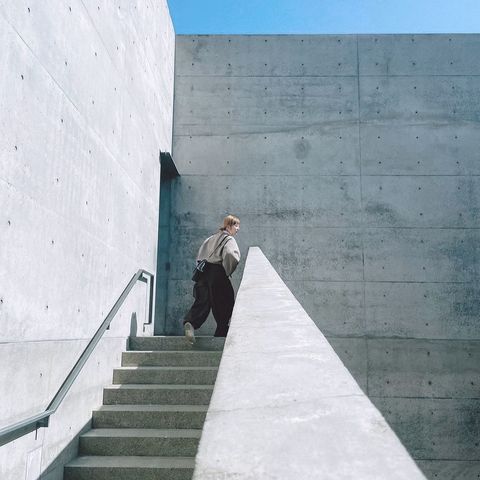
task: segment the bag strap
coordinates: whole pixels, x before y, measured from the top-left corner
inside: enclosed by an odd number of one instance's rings
[[[214,250],[205,260],[206,260],[210,259],[221,246],[224,246],[231,237],[231,236],[227,234],[217,246]]]

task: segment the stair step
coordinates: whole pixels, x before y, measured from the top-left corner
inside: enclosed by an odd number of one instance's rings
[[[225,338],[204,336],[197,336],[195,344],[193,346],[188,343],[183,336],[156,336],[152,337],[131,337],[129,344],[130,350],[142,351],[165,350],[199,351],[222,351],[225,343]]]
[[[65,467],[65,471],[64,480],[110,480],[114,478],[120,480],[191,480],[195,461],[193,457],[176,457],[114,456],[107,457],[103,456],[88,456],[76,458]]]
[[[190,384],[213,385],[218,371],[218,367],[152,367],[122,367],[114,369],[113,380],[113,384]]]
[[[173,385],[167,384],[163,385],[135,384],[123,384],[121,385],[114,385],[104,388],[103,401],[104,405],[134,404],[143,405],[152,405],[156,404],[173,405],[177,404],[190,405],[208,405],[213,391],[213,385]]]
[[[122,353],[122,367],[114,369],[113,378],[114,384],[104,389],[104,405],[92,412],[92,430],[80,436],[79,447],[81,456],[66,465],[64,472],[65,480],[173,480],[192,480],[196,454],[220,362],[225,338],[197,337],[194,346],[187,343],[184,337],[163,337],[130,337],[130,351]]]
[[[80,437],[80,455],[113,456],[154,456],[185,457],[196,456],[201,430],[185,429],[174,430],[170,429],[95,429],[91,430]]]
[[[200,366],[218,366],[220,362],[222,352],[218,351],[129,351],[122,354],[122,366]]]
[[[93,428],[136,428],[177,429],[202,429],[208,407],[203,405],[105,405],[93,411],[92,424]]]

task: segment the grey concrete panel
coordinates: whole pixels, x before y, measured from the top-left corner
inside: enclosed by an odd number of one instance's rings
[[[44,435],[42,462],[43,468],[50,470],[50,466],[56,462],[63,452],[65,444],[75,440],[82,427],[90,424],[91,410],[102,402],[102,387],[111,381],[112,367],[120,364],[121,351],[125,349],[125,337],[119,338],[105,338],[91,357],[56,414],[51,419],[50,424]],[[72,345],[65,344],[62,350],[55,353],[54,358],[60,363],[66,356]],[[49,387],[54,391],[58,389],[57,381],[53,381]],[[63,474],[63,466],[60,461],[60,465],[56,465],[59,474]]]
[[[200,136],[178,135],[174,137],[174,152],[175,162],[180,174],[197,175],[216,174],[220,172],[225,175],[244,175],[246,171],[266,175],[273,171],[278,175],[360,175],[359,156],[358,125],[345,123],[345,125],[336,125],[314,126],[302,128],[286,128],[280,132],[273,132],[226,135],[221,136],[213,135]]]
[[[356,121],[358,114],[357,83],[355,78],[351,77],[177,77],[176,78],[174,117],[176,135],[193,135],[206,134],[227,135],[235,133],[284,132],[286,123],[289,129],[317,125],[329,125]]]
[[[176,45],[176,72],[177,76],[190,75],[248,76],[280,76],[357,75],[357,44],[355,35],[287,35],[182,35],[178,35]]]
[[[55,226],[59,215],[71,219],[51,240],[51,244],[61,248],[70,241],[67,237],[73,225],[78,240],[78,228],[84,228],[85,248],[92,248],[89,242],[92,236],[98,236],[96,248],[99,259],[105,256],[103,241],[111,248],[121,250],[128,244],[128,255],[138,258],[134,265],[151,263],[154,256],[154,246],[141,247],[137,232],[139,228],[154,232],[156,228],[158,200],[158,144],[148,136],[143,139],[139,131],[146,126],[141,120],[136,124],[127,121],[129,109],[121,110],[130,102],[128,92],[121,92],[125,101],[110,104],[118,107],[113,114],[124,121],[128,133],[117,141],[126,152],[113,157],[114,151],[89,122],[89,117],[79,106],[95,105],[89,97],[74,102],[60,84],[66,82],[73,89],[66,67],[79,68],[80,64],[66,60],[58,69],[51,56],[62,55],[61,50],[51,51],[49,42],[55,43],[58,36],[63,38],[62,48],[73,42],[78,51],[77,36],[83,33],[72,27],[71,36],[60,30],[63,22],[54,22],[53,31],[44,37],[35,30],[42,27],[34,21],[49,15],[52,6],[38,9],[19,3],[11,8],[3,7],[2,32],[7,48],[2,50],[7,65],[6,74],[2,76],[2,91],[12,92],[7,96],[2,96],[2,129],[5,133],[1,147],[2,151],[1,178],[11,186],[7,190],[13,211],[30,196],[31,204],[28,209],[42,223],[40,211],[44,208]],[[79,4],[61,10],[61,14],[66,18],[71,15],[78,19],[86,14],[84,7]],[[10,225],[18,224],[16,215],[8,212]],[[139,152],[134,160],[129,157],[130,147]],[[24,209],[21,221],[28,224],[30,218]],[[99,92],[104,85],[97,81],[94,86]],[[124,217],[130,218],[130,227],[125,226]],[[21,39],[16,29],[27,32]],[[58,242],[60,232],[65,238],[65,242]],[[97,277],[104,267],[94,270]],[[19,121],[13,123],[8,120],[14,117]],[[90,88],[90,82],[83,82],[86,88]],[[81,258],[89,258],[83,250]],[[44,230],[52,227],[44,223]],[[32,44],[26,45],[30,38]]]
[[[49,350],[49,345],[44,342],[37,342],[30,345],[26,344],[4,343],[0,345],[0,355],[2,367],[0,371],[0,381],[9,395],[2,395],[2,427],[10,423],[21,420],[23,416],[33,415],[43,411],[53,395],[61,385],[64,377],[66,376],[85,346],[84,344],[67,342],[67,348],[59,341],[55,349],[65,355],[65,350],[70,349],[66,360],[58,365],[56,355],[46,354]],[[32,391],[36,392],[34,403],[30,397]],[[13,358],[17,359],[13,366],[9,360]]]
[[[163,100],[157,91],[157,86],[156,84],[159,80],[154,75],[149,61],[140,50],[134,47],[137,41],[140,45],[146,40],[143,35],[134,35],[131,43],[131,47],[126,49],[126,69],[130,72],[139,72],[126,76],[125,80],[128,86],[129,95],[139,107],[137,111],[141,112],[144,108],[146,113],[137,115],[136,122],[142,121],[146,139],[150,135],[155,138],[159,136],[161,125],[168,122],[164,122],[160,113],[162,110],[161,105]]]
[[[366,391],[367,379],[367,342],[355,336],[380,337],[391,343],[397,337],[454,341],[444,357],[439,350],[430,352],[439,364],[426,371],[428,360],[423,366],[413,341],[397,352],[402,369],[394,388],[419,391],[471,395],[473,387],[467,380],[469,369],[456,362],[456,341],[478,339],[478,229],[479,121],[478,35],[358,36],[360,71],[341,78],[330,54],[326,54],[326,69],[318,73],[296,72],[297,60],[306,52],[298,43],[303,37],[287,36],[270,43],[274,37],[181,37],[177,52],[177,101],[174,155],[184,176],[210,176],[204,193],[183,187],[177,192],[179,212],[183,215],[191,195],[194,215],[176,216],[169,307],[172,317],[179,317],[191,301],[189,276],[192,264],[184,258],[193,259],[199,244],[212,227],[209,223],[222,216],[225,202],[230,210],[242,205],[242,226],[238,240],[243,253],[248,245],[260,245],[319,326],[332,337],[338,353]],[[345,229],[312,228],[295,217],[295,238],[290,230],[291,218],[276,219],[275,228],[259,228],[252,215],[266,211],[264,199],[256,195],[256,176],[261,177],[298,176],[295,181],[285,181],[282,198],[272,197],[279,205],[295,205],[303,199],[298,190],[315,175],[356,175],[363,189],[357,218],[348,217]],[[339,225],[338,199],[327,189],[319,189],[318,195],[308,200],[313,217],[307,220],[322,227]],[[375,366],[370,372],[380,397],[382,380],[397,367],[394,361],[375,367],[382,359],[373,348]],[[312,37],[308,48],[321,52],[331,51],[333,38]],[[350,258],[346,263],[340,236],[351,229],[356,241],[349,245]],[[231,197],[220,195],[226,178],[235,178],[241,182]],[[470,435],[454,429],[455,449],[469,448]],[[421,439],[412,442],[413,448],[430,449],[428,418]],[[416,404],[403,408],[391,402],[391,418],[401,418],[403,411],[415,415]],[[457,425],[468,424],[472,413],[466,408],[455,413]],[[350,117],[336,118],[335,109],[340,105],[352,105]],[[335,204],[326,215],[316,214],[331,200]],[[303,66],[310,69],[317,58],[313,52]],[[279,46],[294,59],[276,57]],[[416,422],[431,414],[424,407]],[[307,99],[316,111],[303,110]],[[428,371],[437,372],[429,386]],[[254,186],[250,203],[238,199],[248,197]],[[276,119],[267,118],[273,106]],[[408,381],[408,367],[416,380]],[[211,190],[219,194],[213,203]],[[306,122],[297,117],[303,111]],[[328,219],[328,225],[315,222]],[[342,351],[341,341],[349,347]],[[344,40],[355,43],[350,35]]]
[[[1,337],[2,341],[36,341],[45,339],[84,338],[91,336],[120,294],[125,285],[143,262],[141,257],[153,253],[145,252],[136,242],[132,244],[130,255],[124,256],[120,264],[121,246],[116,243],[127,236],[118,231],[118,238],[112,237],[113,246],[106,243],[109,237],[100,239],[88,229],[79,227],[68,218],[64,218],[53,211],[44,208],[25,195],[19,193],[12,185],[3,190],[4,220],[0,225],[2,236],[9,248],[0,250],[1,270],[3,327]],[[144,309],[138,310],[139,305],[144,305],[147,291],[145,284],[139,284],[133,292],[131,298],[139,319],[144,320]],[[130,305],[126,304],[119,313],[119,324],[130,323]],[[32,252],[37,252],[34,269],[29,256]],[[20,284],[12,279],[20,278]],[[135,233],[128,229],[129,236]]]
[[[416,460],[417,464],[428,478],[434,480],[449,480],[453,479],[458,480],[471,480],[480,478],[480,461],[452,461],[446,460],[434,461],[430,460],[426,461]]]
[[[207,415],[196,459],[194,479],[246,479],[261,478],[267,475],[283,479],[306,478],[343,479],[352,478],[352,467],[356,478],[376,478],[403,479],[424,478],[408,454],[379,413],[361,391],[322,334],[315,326],[258,248],[253,247],[249,251],[243,279],[224,350],[216,383]],[[252,451],[257,453],[252,460]]]
[[[174,33],[166,2],[143,1],[110,3],[104,0],[88,5],[78,0],[63,5],[49,1],[38,4],[21,1],[13,3],[0,2],[0,64],[4,67],[0,79],[0,202],[2,206],[0,264],[2,342],[10,342],[2,347],[2,373],[16,379],[16,384],[4,390],[2,410],[15,418],[44,407],[75,361],[72,357],[93,333],[135,271],[141,267],[154,272],[158,228],[159,150],[170,150],[172,125]],[[146,287],[136,287],[106,334],[107,349],[100,348],[59,410],[47,430],[40,429],[38,439],[31,435],[3,447],[0,452],[1,478],[45,478],[57,480],[63,478],[63,463],[74,453],[77,433],[89,422],[92,407],[101,402],[101,388],[111,377],[111,368],[130,333],[146,334],[141,328],[146,314]],[[32,378],[31,389],[24,393],[32,372],[40,378]],[[2,380],[2,387],[12,382]],[[29,370],[25,361],[32,361]]]
[[[478,280],[479,238],[479,230],[451,229],[439,229],[397,228],[393,229],[379,228],[366,230],[364,242],[365,260],[365,278],[369,281],[457,282],[469,282]]]
[[[5,129],[5,141],[6,153],[17,146],[16,154],[26,156],[35,155],[38,161],[42,160],[48,164],[61,148],[65,150],[65,154],[74,161],[78,171],[88,175],[91,181],[96,180],[92,174],[92,163],[97,167],[106,161],[99,161],[99,157],[110,157],[106,166],[112,161],[112,154],[120,168],[140,187],[147,187],[143,193],[153,198],[158,198],[158,182],[151,182],[155,176],[144,174],[152,164],[154,169],[158,161],[158,152],[155,145],[158,141],[143,133],[147,126],[128,92],[121,91],[121,81],[117,89],[117,99],[104,99],[111,105],[119,105],[116,113],[117,133],[118,137],[115,148],[106,143],[101,131],[93,131],[89,115],[80,109],[81,100],[75,101],[62,89],[55,84],[56,78],[52,78],[53,73],[47,68],[37,68],[38,60],[6,22],[2,32],[6,37],[7,52],[13,50],[17,52],[17,56],[9,56],[7,60],[6,74],[2,76],[1,88],[11,92],[9,96],[1,98],[2,108],[6,116],[13,115],[19,120]],[[98,103],[91,103],[92,99],[82,97],[86,109],[93,108]],[[136,150],[149,152],[144,155],[136,155],[135,162],[129,155]],[[24,129],[30,123],[37,125],[34,129]],[[67,76],[61,80],[69,83],[70,78]],[[95,88],[101,92],[101,85],[97,84]],[[108,106],[103,106],[100,111],[108,110]],[[107,123],[101,117],[102,127]],[[113,76],[119,76],[119,72],[112,72]],[[37,144],[42,144],[42,148],[35,148]],[[9,168],[12,175],[17,173]],[[45,96],[45,91],[50,91],[49,95]],[[45,174],[52,173],[47,169]],[[22,178],[17,175],[17,181]]]
[[[69,100],[79,111],[93,130],[100,136],[108,149],[114,154],[120,153],[117,139],[121,133],[121,115],[111,112],[108,106],[121,101],[120,88],[114,89],[112,77],[119,82],[121,81],[116,74],[101,40],[96,33],[80,1],[77,1],[70,6],[64,5],[60,8],[52,2],[46,4],[42,7],[30,7],[28,2],[21,1],[2,9],[2,14],[14,27],[36,58],[42,59],[42,66],[56,82]],[[84,82],[84,75],[76,75],[80,70],[84,72],[95,72],[95,82]],[[84,45],[84,38],[90,38],[87,48],[78,48],[78,45]]]
[[[96,4],[90,3],[84,3],[82,9],[80,3],[75,9],[75,15],[82,13],[88,18],[98,33],[104,48],[109,59],[117,71],[121,72],[125,69],[126,51],[133,40],[133,31],[131,23],[130,25],[131,18],[125,21],[130,12],[127,11],[129,6],[125,2],[120,4],[120,8],[107,0],[99,0]],[[147,6],[143,4],[137,4],[137,8]],[[106,19],[113,18],[117,20],[112,22]],[[123,22],[118,21],[123,19]]]
[[[480,118],[480,76],[437,76],[427,77],[422,76],[414,77],[360,77],[360,117],[362,122],[373,123],[414,124],[464,122],[478,122]]]
[[[253,228],[249,230],[248,225],[244,225],[237,239],[241,251],[245,254],[248,245],[259,244],[281,276],[287,281],[294,280],[355,281],[362,280],[361,233],[355,229],[341,228],[318,228],[304,227],[300,229],[288,227],[268,228]],[[171,254],[171,279],[185,279],[191,277],[192,265],[199,246],[205,237],[213,232],[191,228],[176,228],[173,236],[175,247]]]
[[[2,366],[0,379],[7,387],[1,400],[0,406],[3,412],[2,417],[2,428],[10,424],[21,420],[31,415],[43,412],[67,376],[90,339],[80,340],[64,339],[27,342],[4,343],[0,344],[0,358]],[[101,398],[101,390],[104,385],[111,382],[113,367],[120,365],[121,353],[126,347],[126,335],[119,336],[118,326],[111,325],[117,331],[115,336],[109,335],[103,338],[87,363],[68,395],[68,402],[72,402],[73,409],[79,389],[84,389],[86,393]],[[81,408],[86,407],[82,400],[78,400]],[[51,421],[63,416],[55,414]],[[82,412],[83,417],[89,415],[88,411]],[[92,384],[88,384],[90,374]],[[98,373],[91,371],[97,369]],[[93,404],[90,409],[97,405]]]
[[[318,327],[327,337],[340,335],[361,336],[365,334],[364,295],[363,282],[318,282],[297,280],[286,282],[289,288]]]
[[[454,75],[464,76],[471,75],[480,75],[480,62],[479,58],[480,46],[480,36],[473,34],[450,34],[422,35],[358,35],[359,70],[360,75]]]
[[[102,340],[81,373],[59,409],[51,418],[49,427],[29,434],[3,446],[0,450],[0,471],[2,478],[10,480],[24,478],[27,470],[39,476],[42,471],[49,470],[53,479],[61,479],[63,474],[63,465],[59,457],[67,462],[78,453],[75,447],[77,434],[90,422],[92,408],[101,404],[102,398],[102,386],[110,382],[113,366],[120,364],[121,351],[125,348],[125,338],[113,338]],[[12,421],[22,420],[26,415],[39,413],[44,410],[76,359],[75,355],[84,343],[66,340],[55,342],[37,342],[0,345],[1,383],[6,386],[0,399],[2,411],[2,427]],[[41,455],[38,459],[30,454],[40,449]]]
[[[394,129],[388,122],[372,125],[362,124],[360,128],[361,135],[362,173],[366,175],[480,175],[480,150],[478,146],[480,134],[480,125],[476,123],[457,122],[436,124],[418,123],[411,125],[395,125]]]
[[[152,136],[146,134],[147,131],[155,131],[157,128],[150,128],[145,126],[144,122],[140,119],[138,114],[133,110],[133,106],[129,98],[124,98],[124,108],[125,112],[123,122],[121,167],[129,177],[134,179],[136,184],[143,195],[148,196],[148,200],[154,208],[158,207],[160,168],[158,146],[158,141]]]
[[[480,430],[480,399],[443,399],[389,398],[369,397],[382,413],[404,444],[408,445],[409,451],[415,460],[447,460],[451,461],[474,460],[479,459],[480,449],[478,434]]]
[[[436,176],[382,176],[376,177],[362,176],[362,184],[363,206],[365,215],[364,220],[366,226],[425,227],[433,227],[452,228],[456,227],[471,228],[478,228],[480,224],[480,177]]]
[[[79,149],[74,142],[85,140],[86,134],[85,130],[71,125],[72,131],[79,136],[69,135],[63,136],[65,132],[52,127],[51,133],[40,129],[24,138],[15,138],[4,147],[9,150],[7,158],[0,168],[1,179],[10,187],[5,191],[11,192],[11,206],[14,211],[20,201],[19,196],[27,195],[24,201],[32,203],[49,212],[53,212],[63,220],[77,228],[90,232],[112,246],[120,247],[126,239],[134,246],[137,239],[135,230],[129,225],[115,219],[123,216],[144,222],[151,228],[155,228],[157,221],[155,211],[158,200],[158,161],[154,162],[154,172],[148,181],[146,175],[137,179],[145,185],[145,191],[120,167],[115,163],[110,155],[96,141],[90,141],[85,149]],[[41,163],[30,163],[30,158],[35,155],[36,141],[42,142],[44,133],[48,141],[41,155],[49,166],[42,168]],[[58,138],[63,138],[62,147],[69,153],[69,162],[65,162],[64,158],[58,155]],[[45,123],[45,117],[32,116]],[[138,249],[138,255],[145,254]],[[149,168],[145,164],[142,168]],[[154,205],[155,194],[157,199]]]
[[[171,108],[164,108],[172,102],[173,86],[173,29],[171,23],[156,21],[152,14],[165,15],[169,19],[168,8],[164,2],[124,2],[117,6],[104,0],[88,6],[78,0],[59,9],[55,2],[48,2],[39,7],[33,7],[27,2],[21,1],[2,9],[3,15],[16,29],[37,58],[41,58],[45,69],[56,81],[90,126],[95,128],[103,141],[111,139],[107,146],[112,153],[120,154],[117,137],[122,131],[121,126],[122,116],[120,107],[114,114],[109,106],[115,103],[121,107],[127,97],[134,105],[134,111],[148,129],[154,120],[156,126],[148,136],[152,135],[161,141],[169,141],[171,129]],[[95,72],[95,82],[84,82],[84,75],[77,75],[78,70]],[[77,48],[88,38],[88,48]],[[169,123],[163,133],[162,123]],[[145,37],[141,31],[149,32]],[[160,66],[159,58],[164,61]]]
[[[150,129],[149,134],[144,136],[146,140],[152,136],[157,139],[168,139],[171,134],[171,112],[165,111],[164,106],[171,103],[173,83],[170,81],[173,76],[173,30],[160,25],[154,18],[169,18],[168,7],[162,2],[124,2],[119,7],[104,0],[95,4],[84,5],[99,35],[111,61],[121,73],[121,81],[128,85],[127,95],[123,97],[123,102],[128,101],[134,104],[134,108],[130,113],[135,120],[143,122],[143,129]],[[117,18],[116,23],[108,20],[112,18]],[[164,65],[159,66],[159,58]],[[122,73],[129,72],[129,76]]]
[[[249,228],[268,228],[280,226],[290,227],[307,225],[311,227],[322,226],[337,227],[358,226],[360,222],[360,199],[361,195],[359,177],[343,176],[262,176],[258,175],[230,176],[225,175],[218,180],[212,182],[212,176],[189,175],[180,177],[176,183],[172,198],[175,208],[173,219],[177,224],[184,226],[207,225],[211,220],[211,211],[221,200],[222,208],[236,213]],[[189,192],[187,197],[184,192]]]
[[[368,339],[368,394],[372,396],[430,398],[480,398],[480,340],[467,341],[439,340],[387,339]]]
[[[326,338],[335,351],[335,352],[363,391],[367,394],[368,388],[368,359],[367,342],[365,338],[330,337],[330,336]]]
[[[462,339],[480,339],[480,325],[478,321],[480,305],[480,288],[478,284],[426,283],[366,282],[365,287],[366,321],[366,331],[369,336],[391,337],[400,337],[461,340]]]

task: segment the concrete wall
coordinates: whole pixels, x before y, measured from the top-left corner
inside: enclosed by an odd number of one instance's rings
[[[0,1],[0,131],[0,236],[1,240],[0,257],[0,405],[1,427],[44,409],[92,335],[138,267],[155,272],[160,174],[159,151],[171,149],[173,94],[174,33],[166,0],[115,1],[19,2]],[[118,364],[129,332],[141,334],[146,315],[146,285],[139,284],[107,333],[48,427],[0,448],[0,478],[11,480],[45,478],[62,478],[62,462],[75,453],[77,433],[90,422],[91,410],[101,403],[102,386],[111,382],[112,366]]]
[[[214,230],[226,211],[239,215],[242,221],[238,241],[243,253],[248,245],[259,245],[374,403],[378,406],[430,478],[473,478],[480,474],[479,415],[480,354],[479,291],[480,207],[480,35],[431,35],[343,36],[178,36],[176,44],[176,60],[173,155],[181,176],[174,187],[169,307],[171,332],[191,301],[190,269],[201,238]],[[213,329],[210,321],[204,331]]]
[[[377,479],[400,480],[426,479],[380,413],[362,391],[325,338],[289,290],[258,247],[250,247],[219,369],[203,430],[195,465],[194,480],[249,480],[266,478],[288,480],[306,479],[339,480],[368,480]]]

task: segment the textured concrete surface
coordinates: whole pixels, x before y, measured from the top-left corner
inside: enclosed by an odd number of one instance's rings
[[[433,478],[441,480],[449,480],[453,479],[460,480],[468,480],[480,478],[480,461],[431,461],[416,461],[421,467],[423,471],[427,474],[428,478]]]
[[[198,384],[200,385],[213,384],[217,373],[217,367],[155,367],[151,366],[147,367],[124,367],[115,369],[113,376],[114,383],[121,384],[141,384],[156,383],[179,384]]]
[[[157,365],[160,366],[194,366],[198,367],[205,366],[217,366],[221,357],[221,352],[201,351],[166,351],[150,352],[132,351],[122,353],[122,366],[141,366],[146,365],[153,366]]]
[[[443,478],[469,477],[470,463],[480,461],[473,437],[477,427],[471,416],[479,408],[480,292],[480,189],[479,107],[480,89],[480,35],[196,36],[177,36],[176,49],[174,141],[173,153],[180,175],[173,194],[172,236],[175,245],[171,257],[168,315],[171,331],[179,331],[176,323],[191,303],[190,266],[202,237],[214,231],[225,212],[235,212],[242,220],[238,243],[244,253],[249,245],[259,245],[367,394],[388,401],[388,407],[376,401],[414,456],[432,442],[451,442],[453,455],[445,449],[433,451],[429,458],[417,457],[432,480],[443,462],[452,462]],[[450,431],[433,429],[425,405],[436,400],[444,402],[442,410]],[[419,422],[426,425],[420,443],[403,432],[417,430]],[[203,332],[212,332],[213,324],[209,321]],[[241,271],[231,279],[238,286]]]
[[[208,405],[213,389],[213,385],[155,385],[147,384],[145,385],[131,384],[129,385],[113,385],[104,389],[103,403],[106,405],[125,404],[175,404]]]
[[[135,480],[141,478],[147,480],[158,480],[160,471],[161,478],[167,480],[189,480],[191,479],[194,462],[192,458],[177,457],[155,457],[151,458],[142,456],[131,457],[99,456],[94,456],[90,457],[80,457],[70,464],[66,469],[65,476],[65,480],[108,480],[113,477],[128,480]]]
[[[80,455],[107,455],[144,456],[195,457],[202,430],[176,430],[154,429],[146,429],[94,429],[80,437]]]
[[[166,336],[144,337],[130,337],[130,350],[149,351],[155,350],[182,351],[222,351],[224,345],[225,339],[220,337],[204,336],[196,336],[196,341],[193,346],[186,342],[184,336],[176,336],[178,337]]]
[[[189,368],[189,382],[182,386],[171,384],[172,380],[167,378],[156,378],[153,386],[151,377],[146,384],[135,385],[122,384],[104,389],[104,405],[93,413],[93,429],[80,436],[79,457],[65,466],[65,479],[87,478],[91,480],[112,479],[177,479],[192,478],[195,457],[214,382],[210,381],[210,385],[192,385],[200,376],[201,368]],[[141,370],[148,366],[158,370],[160,365],[172,371],[172,360],[179,360],[175,370],[186,369],[182,366],[187,355],[198,358],[200,353],[215,359],[218,370],[223,342],[199,341],[190,351],[176,350],[177,345],[186,345],[184,337],[142,337],[150,347],[157,347],[162,351],[139,351],[137,367]],[[124,394],[115,397],[113,402],[107,401],[108,394],[116,391]],[[201,342],[210,350],[216,343],[217,351],[201,350]],[[136,359],[123,354],[122,366],[128,358],[131,364]],[[146,344],[140,340],[137,345],[141,348]],[[211,366],[203,369],[211,371]],[[186,464],[191,470],[185,470]]]
[[[30,414],[43,411],[87,342],[138,267],[155,272],[160,174],[159,150],[170,150],[172,125],[174,33],[165,0],[98,2],[9,2],[1,0],[0,5],[0,62],[3,71],[0,80],[0,183],[1,222],[0,277],[0,373],[2,426]],[[89,422],[92,408],[101,402],[101,387],[110,380],[112,367],[118,365],[129,333],[143,333],[147,290],[143,284],[138,284],[58,413],[52,418],[50,427],[0,448],[0,477],[7,480],[32,479],[59,480],[63,473],[63,463],[75,451],[78,432]]]
[[[416,459],[424,461],[441,459],[443,460],[479,462],[479,450],[480,412],[478,399],[422,398],[415,397],[411,398],[400,397],[388,398],[384,397],[380,398],[372,397],[372,400],[384,414],[386,419],[395,430],[404,444],[408,445],[412,454]]]
[[[105,405],[93,412],[92,428],[139,428],[196,429],[202,428],[208,406],[200,405]]]
[[[362,391],[327,341],[258,248],[251,247],[249,253],[218,375],[204,427],[196,460],[194,480],[279,478],[286,479],[308,478],[325,479],[420,479],[425,478],[385,420]]]

